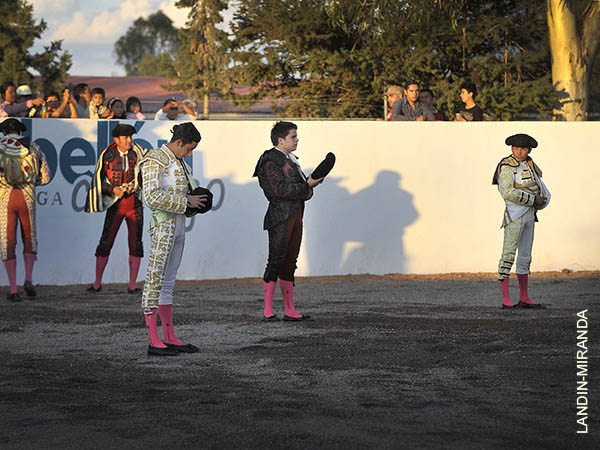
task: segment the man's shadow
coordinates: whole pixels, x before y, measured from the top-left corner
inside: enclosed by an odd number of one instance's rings
[[[415,208],[412,195],[400,187],[401,175],[393,171],[385,170],[379,172],[373,184],[352,195],[340,185],[341,178],[329,178],[320,186],[315,189],[315,197],[308,202],[304,225],[306,250],[308,254],[310,273],[322,275],[332,274],[391,273],[406,273],[407,263],[403,241],[405,228],[415,222],[419,215]]]

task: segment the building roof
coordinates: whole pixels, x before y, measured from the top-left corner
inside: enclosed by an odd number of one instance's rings
[[[181,92],[168,91],[162,88],[160,84],[168,84],[169,80],[163,77],[152,77],[142,76],[120,77],[72,76],[68,76],[64,84],[73,86],[80,83],[86,83],[90,88],[101,87],[105,90],[106,98],[118,97],[125,102],[129,96],[135,96],[139,98],[142,104],[143,114],[154,113],[163,106],[165,100],[172,98],[181,101],[185,99],[185,95]],[[259,101],[245,110],[221,99],[218,94],[210,94],[210,110],[211,114],[272,115],[271,102],[267,100]],[[235,91],[240,94],[249,93],[249,88],[241,87]],[[202,104],[198,104],[197,110],[201,115],[202,109]]]

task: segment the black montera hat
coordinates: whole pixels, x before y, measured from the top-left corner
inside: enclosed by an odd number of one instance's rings
[[[192,208],[188,206],[185,211],[185,217],[191,217],[198,213],[203,214],[207,212],[212,208],[213,196],[210,190],[202,187],[197,187],[188,194],[193,195],[207,195],[207,199],[205,205],[199,208]]]
[[[11,132],[23,132],[27,130],[27,127],[23,123],[16,119],[12,118],[9,118],[4,120],[4,121],[0,123],[0,130],[3,134],[7,134]]]
[[[118,124],[112,131],[112,136],[114,137],[125,136],[130,136],[136,133],[136,131],[134,127],[130,125],[126,124]]]
[[[326,156],[326,157],[316,168],[311,175],[313,179],[318,179],[324,177],[328,175],[332,169],[334,165],[336,160],[335,155],[330,151]]]
[[[526,134],[521,133],[510,136],[506,139],[505,144],[508,145],[525,148],[535,148],[538,146],[538,142],[532,137]]]

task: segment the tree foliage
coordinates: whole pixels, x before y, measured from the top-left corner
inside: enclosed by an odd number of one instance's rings
[[[42,20],[36,23],[33,17],[33,6],[24,0],[0,0],[0,17],[4,18],[0,22],[0,71],[0,84],[11,80],[15,85],[24,84],[32,84],[34,74],[30,72],[32,70],[39,73],[41,78],[38,88],[44,92],[52,90],[59,90],[71,66],[71,55],[64,50],[61,54],[62,46],[62,41],[52,41],[41,53],[31,54],[29,52],[35,40],[40,38],[47,27],[46,23]]]
[[[228,93],[233,86],[227,77],[225,71],[229,61],[228,54],[229,43],[228,34],[216,26],[223,22],[222,13],[228,6],[228,1],[218,0],[178,0],[176,6],[182,8],[191,8],[186,25],[179,34],[182,44],[175,57],[174,65],[167,77],[172,81],[166,87],[170,90],[180,90],[192,97],[202,101],[204,105],[204,116],[208,119],[209,111],[209,105],[208,101],[210,93]]]
[[[180,45],[178,30],[174,27],[171,19],[159,10],[146,18],[140,17],[133,22],[124,35],[117,40],[114,47],[114,52],[117,58],[117,63],[124,67],[128,76],[140,75],[153,76],[164,76],[164,59],[175,52]]]
[[[490,119],[513,119],[529,110],[538,114],[550,114],[555,100],[551,87],[546,18],[544,6],[533,0],[435,0],[241,0],[232,25],[233,37],[232,57],[235,64],[230,70],[240,83],[254,88],[252,100],[268,95],[274,98],[286,97],[290,103],[280,114],[307,117],[374,117],[382,115],[382,93],[389,84],[404,84],[410,80],[419,81],[422,87],[432,88],[446,111],[452,114],[460,106],[459,89],[463,80],[474,81],[480,92],[478,100]]]
[[[416,81],[435,92],[437,106],[451,117],[462,105],[459,97],[460,85],[466,81],[473,81],[478,89],[477,101],[491,121],[551,117],[562,97],[553,89],[549,34],[546,3],[538,0],[238,0],[231,2],[220,0],[178,0],[177,6],[191,8],[189,21],[180,34],[182,44],[174,60],[163,59],[161,63],[173,81],[168,88],[182,90],[206,102],[209,93],[220,92],[244,108],[268,96],[279,115],[303,117],[350,118],[381,118],[383,111],[382,94],[389,85]],[[229,2],[236,8],[229,35],[216,27],[221,22],[221,13]],[[576,14],[589,14],[589,0],[559,0],[574,9]],[[594,94],[600,68],[598,62],[591,72],[591,104],[600,96]],[[233,83],[250,88],[250,94],[236,95],[232,93]]]

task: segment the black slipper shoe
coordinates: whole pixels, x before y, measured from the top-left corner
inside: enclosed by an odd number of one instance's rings
[[[141,290],[143,289],[137,288],[133,289],[133,290],[128,288],[127,290],[128,294],[137,294],[143,291]]]
[[[148,348],[148,355],[161,356],[175,356],[179,354],[179,352],[177,349],[167,346],[166,348],[154,347],[149,345]]]
[[[278,315],[271,315],[273,316],[265,317],[263,315],[262,321],[265,322],[277,322],[281,320],[276,316]]]
[[[527,309],[547,309],[545,308],[547,307],[542,304],[533,304],[525,303],[520,301],[516,306]]]
[[[26,280],[23,286],[23,287],[28,297],[35,297],[37,294],[35,287],[31,282],[27,281]]]
[[[200,349],[192,344],[186,344],[180,345],[165,343],[169,349],[174,349],[179,352],[186,353],[197,353],[201,350]]]
[[[295,318],[297,317],[292,317],[285,315],[284,314],[283,321],[291,321],[295,322],[302,321],[311,321],[312,319],[310,315],[301,315],[301,317]]]
[[[513,309],[518,307],[519,305],[520,304],[515,304],[511,306],[503,304],[501,308],[502,309]]]
[[[12,294],[8,293],[7,295],[7,299],[13,302],[20,302],[21,300],[19,293],[14,293]]]
[[[102,286],[101,286],[97,289],[95,289],[93,285],[86,289],[87,294],[88,293],[92,293],[93,294],[100,292],[102,288]]]

